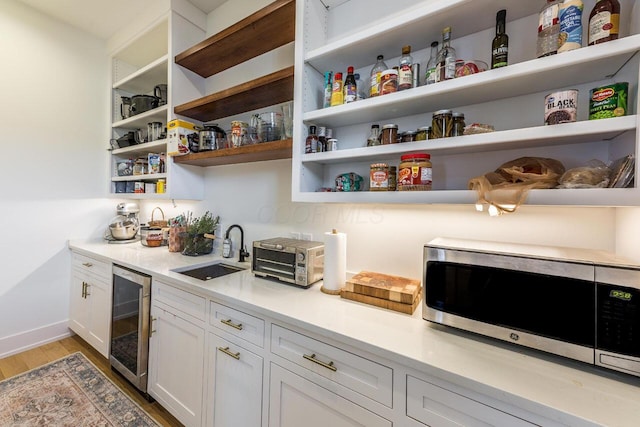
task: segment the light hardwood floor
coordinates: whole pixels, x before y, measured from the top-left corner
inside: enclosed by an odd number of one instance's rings
[[[76,335],[35,348],[0,360],[0,381],[33,369],[71,354],[80,351],[111,380],[137,403],[159,423],[166,427],[178,427],[183,425],[156,402],[150,403],[125,380],[117,374],[111,371],[108,360]]]

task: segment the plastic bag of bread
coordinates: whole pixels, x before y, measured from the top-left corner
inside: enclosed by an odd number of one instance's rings
[[[558,185],[558,181],[565,171],[564,165],[559,161],[551,158],[531,157],[522,157],[503,164],[494,171],[469,180],[468,188],[477,191],[478,195],[476,206],[478,210],[483,210],[487,205],[490,215],[497,215],[507,212],[514,212],[526,199],[529,189],[541,189],[554,188]]]
[[[558,188],[576,189],[579,188],[604,188],[608,187],[610,179],[610,169],[602,162],[598,160],[593,160],[588,162],[588,166],[578,167],[567,170],[560,178]]]

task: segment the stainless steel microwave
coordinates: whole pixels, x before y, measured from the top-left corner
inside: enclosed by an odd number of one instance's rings
[[[437,238],[424,246],[423,319],[552,353],[640,377],[640,266],[603,252],[578,249]]]
[[[306,288],[319,281],[323,278],[324,264],[324,243],[315,241],[309,241],[287,238],[273,238],[253,242],[252,272],[257,276],[274,279],[297,286]]]

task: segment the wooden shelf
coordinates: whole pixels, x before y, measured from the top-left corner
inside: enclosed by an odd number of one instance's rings
[[[292,66],[230,88],[175,107],[174,113],[205,122],[289,101],[293,100],[293,85],[294,67]]]
[[[173,157],[175,163],[199,166],[213,166],[253,162],[292,158],[292,139],[282,140],[262,143],[234,148],[230,148],[189,154],[182,156],[177,156]]]
[[[196,45],[175,56],[176,63],[206,78],[290,42],[294,41],[295,33],[295,0],[277,0],[264,8]]]

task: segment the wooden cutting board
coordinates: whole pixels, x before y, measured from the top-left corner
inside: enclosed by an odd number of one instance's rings
[[[413,304],[415,300],[420,293],[421,287],[420,281],[418,280],[372,272],[362,271],[351,278],[347,280],[343,289],[349,292],[370,296],[386,300],[408,304]]]
[[[386,299],[378,298],[372,296],[364,295],[348,291],[343,288],[340,293],[341,297],[347,299],[372,305],[412,315],[421,300],[420,292],[411,304],[405,304],[400,302],[392,301]]]

